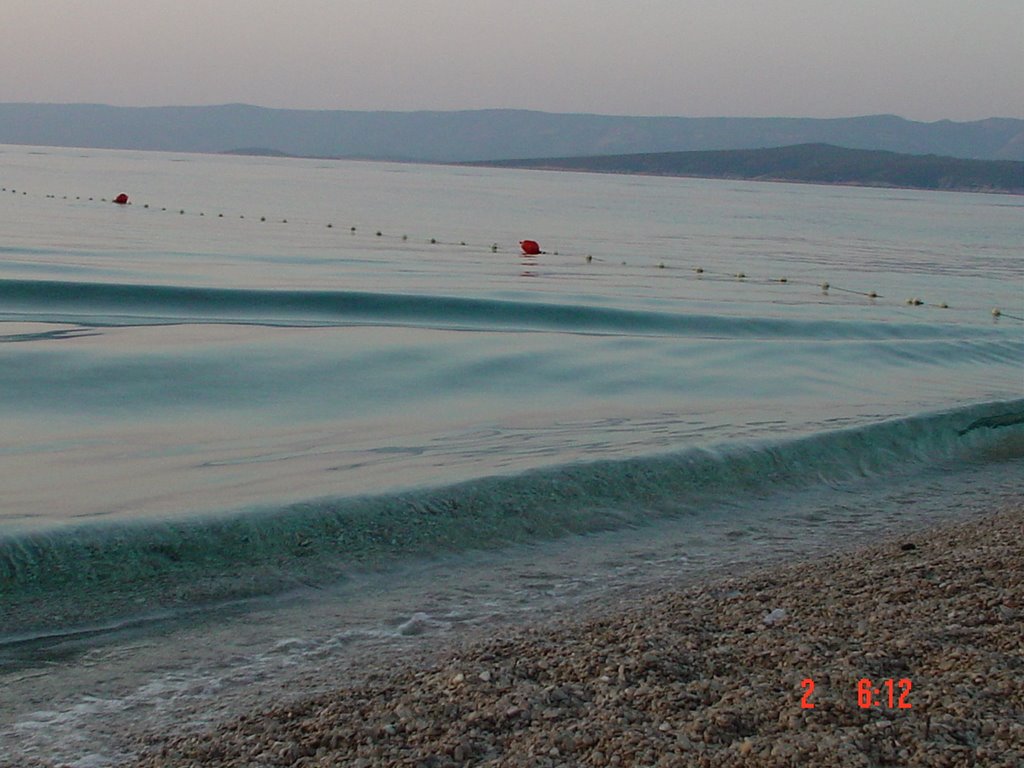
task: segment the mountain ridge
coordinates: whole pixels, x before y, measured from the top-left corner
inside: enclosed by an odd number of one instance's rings
[[[0,103],[0,144],[12,144],[219,153],[252,146],[287,155],[434,162],[488,161],[519,157],[532,158],[747,149],[819,143],[851,148],[991,160],[1024,160],[1024,120],[996,117],[967,122],[915,122],[889,114],[847,118],[639,117],[500,109],[444,111],[406,111],[282,110],[243,104],[171,107],[117,107],[99,104],[54,104]]]

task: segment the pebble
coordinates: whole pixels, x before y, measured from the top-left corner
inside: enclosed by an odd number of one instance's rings
[[[897,539],[864,549],[692,585],[665,587],[594,608],[590,614],[480,637],[439,656],[410,657],[358,683],[186,734],[140,733],[127,736],[134,768],[239,768],[243,766],[492,766],[496,767],[693,765],[699,768],[794,765],[1024,766],[1024,695],[1020,643],[1024,625],[1024,502],[980,520],[915,533],[913,551]],[[857,685],[865,677],[881,691],[885,680],[910,680],[909,709],[889,708],[884,693],[869,707],[858,706]],[[803,679],[813,680],[812,709],[802,709]],[[799,606],[789,616],[779,605]],[[758,632],[759,617],[771,630]]]

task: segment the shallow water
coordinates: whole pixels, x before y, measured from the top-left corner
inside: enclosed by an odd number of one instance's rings
[[[697,575],[724,563],[792,556],[856,537],[978,511],[1020,492],[1024,451],[1024,200],[1017,197],[383,164],[1,147],[0,157],[0,515],[0,657],[5,693],[0,744],[101,764],[115,753],[119,721],[174,722],[179,708],[233,707],[308,670],[471,628],[545,614],[662,578]],[[519,256],[517,240],[537,238],[547,254]],[[43,716],[31,712],[59,693],[60,703]],[[126,208],[106,202],[124,190],[133,200]]]

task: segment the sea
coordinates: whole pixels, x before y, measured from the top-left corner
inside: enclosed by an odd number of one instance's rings
[[[316,691],[412,653],[612,604],[637,590],[817,556],[862,543],[903,540],[924,526],[972,517],[1021,497],[1024,474],[1024,196],[373,162],[13,146],[0,146],[0,764],[44,760],[95,768],[131,758],[128,731],[188,731],[253,706]],[[537,240],[543,253],[523,255],[523,239]]]

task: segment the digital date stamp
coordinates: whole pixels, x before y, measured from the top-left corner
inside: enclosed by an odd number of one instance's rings
[[[893,679],[889,678],[879,681],[877,685],[870,678],[863,678],[858,681],[855,692],[857,706],[863,709],[912,709],[910,695],[913,685],[909,678]],[[802,694],[800,700],[800,709],[815,709],[813,698],[815,687],[815,681],[809,677],[801,681]]]

